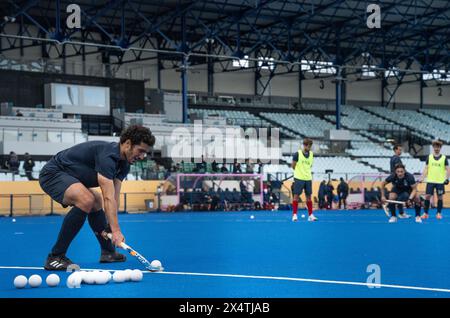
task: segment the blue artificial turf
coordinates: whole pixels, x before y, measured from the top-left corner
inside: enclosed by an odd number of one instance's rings
[[[228,212],[154,213],[120,216],[121,227],[128,243],[150,260],[157,259],[161,260],[168,274],[146,273],[142,282],[120,284],[111,282],[106,285],[83,285],[78,289],[68,289],[64,283],[68,273],[58,273],[62,279],[60,286],[51,289],[44,284],[38,288],[14,289],[13,280],[16,275],[40,274],[44,278],[49,273],[39,269],[14,269],[9,267],[41,267],[57,235],[63,218],[58,216],[36,217],[17,217],[14,224],[10,218],[0,218],[0,239],[3,243],[0,256],[0,271],[0,297],[190,297],[369,297],[450,297],[449,292],[391,288],[372,288],[334,283],[296,281],[262,278],[211,276],[199,276],[185,273],[204,273],[299,278],[365,283],[368,277],[367,266],[375,263],[381,268],[381,284],[449,289],[450,252],[447,245],[450,240],[450,219],[445,218],[448,211],[444,211],[444,220],[438,221],[433,217],[421,224],[414,223],[414,219],[402,220],[395,224],[388,224],[386,216],[379,210],[348,211],[318,211],[319,222],[311,223],[300,217],[297,223],[290,222],[290,212]],[[98,264],[99,246],[87,223],[74,241],[68,253],[69,257],[83,268],[116,269],[141,268],[140,263],[129,255],[127,263],[111,264]]]

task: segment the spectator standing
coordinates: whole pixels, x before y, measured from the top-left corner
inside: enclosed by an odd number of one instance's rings
[[[320,183],[318,193],[319,206],[319,209],[323,209],[324,208],[326,204],[325,203],[325,198],[327,190],[327,188],[326,181],[324,180]]]
[[[394,154],[391,158],[390,161],[390,170],[391,174],[395,173],[395,166],[399,164],[402,164],[401,157],[400,159],[402,152],[402,147],[400,144],[396,144],[393,148]]]
[[[25,153],[25,155],[23,167],[25,171],[26,176],[30,181],[37,180],[33,177],[32,172],[35,165],[35,163],[33,159],[29,153]]]
[[[254,167],[253,163],[249,162],[251,161],[247,159],[246,162],[246,173],[251,174],[255,173],[254,172]]]
[[[238,163],[235,159],[235,161],[233,165],[233,173],[237,174],[242,173],[242,171],[240,163]]]
[[[217,164],[216,160],[214,160],[211,165],[212,172],[215,173],[219,172],[218,162]]]
[[[262,174],[263,169],[263,165],[260,159],[257,160],[258,168],[258,174]]]
[[[333,198],[334,194],[333,195],[334,189],[334,188],[330,180],[327,185],[327,188],[326,193],[327,199],[328,209],[331,209],[332,207]]]
[[[340,182],[337,188],[338,195],[339,201],[339,208],[340,210],[343,202],[343,204],[345,210],[347,206],[346,204],[346,200],[348,196],[349,191],[349,187],[342,177],[340,178]]]
[[[5,165],[7,169],[11,172],[16,173],[18,173],[19,168],[20,164],[17,154],[15,152],[11,151],[9,157],[6,162]]]
[[[228,173],[229,172],[227,168],[225,162],[223,165],[222,163],[221,172],[222,173]]]

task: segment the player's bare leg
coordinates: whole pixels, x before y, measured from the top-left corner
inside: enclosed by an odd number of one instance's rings
[[[396,204],[394,203],[389,202],[388,204],[388,208],[391,214],[391,216],[389,220],[389,223],[393,223],[397,222],[396,209]],[[389,200],[395,200],[399,197],[398,196],[396,193],[392,192],[390,193],[389,194]]]

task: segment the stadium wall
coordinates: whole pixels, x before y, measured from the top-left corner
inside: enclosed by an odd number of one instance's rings
[[[98,77],[80,76],[49,73],[28,72],[11,70],[0,70],[0,102],[12,102],[15,106],[30,107],[37,105],[44,105],[44,85],[48,83],[63,83],[81,85],[102,86],[110,88],[111,104],[111,108],[121,107],[125,107],[127,111],[132,112],[138,109],[144,109],[144,83],[140,81],[117,79],[111,79]]]
[[[7,181],[5,182],[0,182],[0,215],[8,215],[10,212],[10,196],[14,195],[13,207],[14,215],[42,215],[51,212],[51,201],[48,195],[43,192],[38,181]],[[145,201],[148,200],[153,201],[154,207],[158,206],[155,203],[157,187],[162,183],[159,181],[124,181],[122,185],[122,193],[120,201],[120,210],[124,210],[124,204],[125,192],[127,199],[127,211],[133,212],[136,211],[148,211]],[[64,214],[70,211],[53,201],[53,208],[55,213]],[[313,191],[314,205],[317,206],[317,197],[320,181],[313,181]],[[369,188],[381,186],[381,181],[371,182],[361,183],[360,188],[365,187]],[[290,197],[289,193],[292,181],[285,181],[281,190]],[[447,193],[444,197],[444,206],[450,206],[450,194]],[[419,193],[424,193],[425,188],[425,184],[419,184]],[[333,186],[337,189],[338,181],[332,181]],[[300,206],[305,206],[303,202]]]

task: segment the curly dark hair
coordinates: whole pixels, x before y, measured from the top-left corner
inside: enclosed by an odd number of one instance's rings
[[[397,143],[398,144],[394,144],[393,149],[394,151],[402,147],[402,145]]]
[[[310,138],[305,138],[303,141],[303,145],[307,145],[312,146],[313,142],[314,141]]]
[[[120,138],[120,143],[122,144],[126,142],[128,140],[130,140],[132,145],[138,145],[142,142],[152,147],[155,143],[155,138],[154,136],[149,129],[143,126],[139,125],[131,125],[123,131],[122,132]]]

